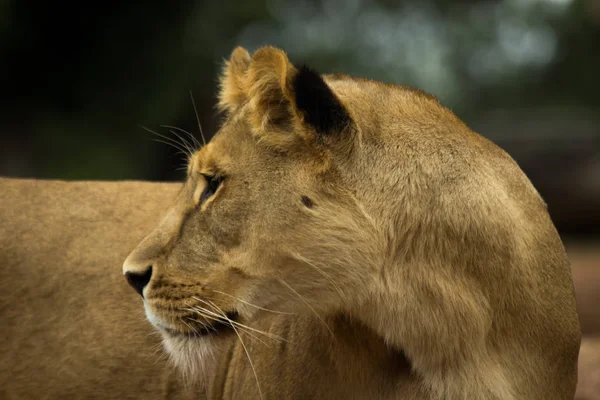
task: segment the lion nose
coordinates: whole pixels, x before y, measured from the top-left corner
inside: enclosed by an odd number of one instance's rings
[[[135,272],[129,271],[125,273],[125,277],[130,286],[135,289],[137,293],[144,297],[143,292],[144,289],[150,281],[152,274],[152,266],[150,266],[143,272]]]

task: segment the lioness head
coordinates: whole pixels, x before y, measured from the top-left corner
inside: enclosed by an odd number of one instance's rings
[[[190,158],[186,181],[162,223],[128,256],[123,268],[129,282],[143,297],[147,318],[164,336],[166,348],[181,365],[194,368],[222,342],[241,332],[251,332],[253,324],[264,316],[309,313],[324,321],[328,316],[343,314],[365,323],[391,347],[405,352],[417,374],[443,381],[444,374],[455,371],[465,384],[487,388],[478,392],[508,398],[519,391],[521,377],[508,376],[529,352],[551,364],[563,378],[573,369],[571,352],[578,341],[571,282],[562,247],[539,196],[513,161],[504,152],[472,132],[433,97],[414,89],[337,75],[322,76],[308,68],[294,66],[282,50],[267,47],[250,54],[238,47],[226,64],[221,83],[219,103],[227,118],[212,140]],[[544,341],[542,331],[552,331],[555,349],[539,355],[535,347],[523,346],[523,341]],[[432,390],[449,393],[431,383]],[[539,376],[538,366],[527,367]],[[478,378],[481,367],[489,372]]]
[[[309,69],[293,67],[283,51],[264,47],[251,57],[243,48],[237,48],[227,63],[221,85],[220,105],[226,114],[226,121],[210,142],[193,155],[189,163],[186,183],[161,225],[138,246],[123,265],[125,273],[143,297],[148,318],[165,336],[169,349],[173,350],[186,343],[213,342],[222,336],[235,333],[236,322],[245,324],[266,308],[283,314],[307,310],[325,314],[337,311],[367,294],[370,279],[380,273],[385,255],[385,233],[366,209],[364,195],[382,190],[359,176],[352,165],[361,141],[361,129],[353,120],[349,111],[320,75]]]

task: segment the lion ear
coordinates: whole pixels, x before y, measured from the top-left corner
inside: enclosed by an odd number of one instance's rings
[[[320,74],[303,65],[298,71],[293,80],[295,103],[296,108],[305,122],[313,128],[320,134],[330,134],[343,131],[351,122],[350,115],[345,107],[322,78]]]
[[[311,131],[321,134],[328,134],[343,130],[346,125],[350,123],[350,118],[349,114],[344,106],[318,73],[307,67],[296,68],[289,60],[284,51],[271,47],[264,47],[255,52],[252,57],[246,76],[245,88],[251,111],[250,119],[254,127],[263,132],[292,130]]]
[[[220,86],[218,107],[222,111],[226,111],[231,112],[246,101],[245,84],[245,79],[247,71],[251,61],[248,51],[242,47],[236,47],[232,53],[229,60],[225,62],[222,74],[220,80]]]
[[[267,132],[289,127],[293,120],[293,89],[292,80],[296,73],[296,69],[290,62],[287,56],[282,50],[271,47],[263,47],[253,54],[247,74],[245,87],[250,109],[250,121],[257,131]]]

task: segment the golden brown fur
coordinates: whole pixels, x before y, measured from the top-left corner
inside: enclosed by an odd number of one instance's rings
[[[568,260],[542,199],[512,159],[498,147],[474,133],[436,99],[417,90],[338,75],[319,77],[306,69],[293,66],[283,51],[267,47],[251,55],[238,47],[226,65],[221,85],[220,106],[227,119],[212,141],[191,158],[187,181],[163,221],[127,258],[123,271],[140,276],[152,267],[151,280],[144,290],[146,315],[163,335],[167,351],[190,379],[202,377],[210,398],[431,399],[571,399],[574,393],[580,333]],[[214,321],[237,317],[237,329],[210,335]]]
[[[162,223],[130,255],[124,265],[125,272],[141,274],[152,265],[152,278],[144,290],[146,314],[162,333],[167,351],[191,378],[202,376],[210,398],[234,398],[545,399],[573,398],[580,336],[568,260],[541,198],[511,158],[493,144],[474,133],[434,98],[412,89],[337,75],[324,77],[326,84],[292,65],[283,51],[264,47],[252,56],[238,47],[227,64],[221,86],[220,104],[228,119],[212,141],[191,158],[186,183]],[[238,312],[237,330],[195,337],[193,333],[226,318],[227,313]],[[343,125],[314,117],[311,100],[332,106]],[[211,177],[223,179],[215,193],[204,199],[203,194]],[[317,86],[320,98],[297,84],[299,78]],[[342,126],[333,133],[330,126]]]
[[[132,182],[70,182],[0,179],[0,400],[41,399],[198,399],[198,391],[187,390],[179,376],[161,355],[160,340],[144,318],[138,298],[123,280],[118,268],[130,249],[156,221],[177,190],[179,185]]]

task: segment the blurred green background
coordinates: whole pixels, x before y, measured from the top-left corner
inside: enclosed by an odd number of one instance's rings
[[[119,179],[182,180],[182,157],[172,148],[158,142],[139,125],[170,135],[161,125],[173,125],[200,135],[190,97],[192,91],[205,136],[210,137],[220,124],[215,109],[216,80],[223,61],[237,44],[253,50],[267,43],[284,48],[295,63],[307,63],[321,72],[340,72],[415,86],[436,95],[476,131],[500,145],[517,160],[549,204],[551,214],[563,235],[595,235],[600,231],[600,0],[516,0],[488,1],[408,0],[404,1],[330,0],[278,0],[146,2],[142,5],[119,2],[43,2],[0,0],[0,84],[2,101],[0,124],[0,176],[70,179]]]

